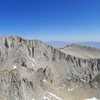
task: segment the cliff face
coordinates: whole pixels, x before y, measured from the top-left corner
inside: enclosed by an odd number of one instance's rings
[[[82,56],[76,56],[71,53],[72,52],[67,52],[68,48],[66,49],[64,48],[60,50],[58,50],[37,40],[27,40],[23,39],[20,37],[1,37],[0,40],[0,100],[76,100],[73,95],[73,99],[71,96],[71,92],[72,93],[78,89],[80,92],[80,90],[84,91],[85,86],[87,90],[87,93],[90,93],[92,89],[92,91],[97,91],[93,94],[97,96],[99,95],[97,95],[100,91],[100,60],[99,56],[91,57],[87,57],[83,55],[79,54]],[[88,54],[90,50],[92,54],[99,54],[100,50],[98,49],[88,50]],[[79,52],[82,51],[85,55],[85,51],[87,54],[87,49],[85,49],[85,47],[83,52],[81,47]],[[84,93],[82,98],[86,98],[85,97]],[[74,46],[77,51],[76,47],[77,48],[80,48],[78,47]],[[72,47],[71,47],[73,51],[74,48]],[[80,99],[76,98],[78,99],[77,100],[82,100]],[[69,98],[67,96],[68,94]],[[77,93],[79,92],[74,92]]]

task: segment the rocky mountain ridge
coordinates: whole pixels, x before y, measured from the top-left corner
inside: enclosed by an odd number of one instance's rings
[[[87,90],[87,93],[90,93],[92,90],[94,95],[100,98],[98,94],[100,91],[100,58],[98,55],[100,51],[99,49],[87,48],[74,45],[74,49],[72,45],[62,49],[58,49],[52,47],[52,46],[44,44],[43,42],[36,40],[29,40],[23,39],[20,37],[14,37],[10,36],[12,37],[0,37],[0,100],[77,100],[74,98],[76,97],[79,100],[86,98],[84,94],[78,98],[78,96],[72,97],[71,94],[75,91],[80,90],[85,91],[84,88],[88,89]],[[90,56],[90,51],[93,57],[89,57],[83,55],[88,54],[88,52]],[[78,54],[79,53],[78,57],[74,53]],[[83,54],[80,53],[82,52]],[[80,57],[83,56],[85,57]],[[90,96],[92,95],[91,93]],[[68,95],[69,97],[66,96]]]

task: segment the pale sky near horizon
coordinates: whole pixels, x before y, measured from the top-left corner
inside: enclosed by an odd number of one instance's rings
[[[39,39],[45,41],[49,41],[53,40],[58,41],[80,41],[78,42],[85,41],[100,41],[100,0],[0,0],[0,36],[21,36],[25,38],[32,39]]]

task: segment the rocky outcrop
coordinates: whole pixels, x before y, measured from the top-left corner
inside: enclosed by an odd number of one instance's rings
[[[90,89],[100,89],[100,60],[99,56],[95,57],[96,55],[94,57],[93,55],[97,53],[98,54],[100,51],[99,49],[93,49],[89,50],[89,48],[82,47],[83,49],[80,48],[80,46],[70,46],[70,50],[73,50],[75,47],[75,50],[79,50],[80,55],[76,56],[72,54],[74,53],[69,52],[69,46],[65,49],[66,48],[60,49],[56,49],[49,45],[47,45],[37,40],[27,40],[23,39],[20,37],[1,37],[0,40],[0,100],[46,100],[45,97],[50,99],[53,100],[60,100],[55,96],[48,92],[54,92],[56,96],[56,94],[61,91],[60,89],[64,88],[65,91],[70,87],[76,88],[76,86],[81,88],[86,87]],[[92,54],[92,50],[93,52],[92,57],[88,57],[81,55],[81,50],[84,50],[84,54],[87,50],[87,52]],[[63,100],[67,100],[62,96],[60,94],[59,97],[61,96],[62,99]]]

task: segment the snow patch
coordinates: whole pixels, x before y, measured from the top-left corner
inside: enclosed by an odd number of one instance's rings
[[[14,65],[13,64],[13,69],[16,69],[18,67]]]
[[[73,90],[69,89],[68,89],[69,92]]]
[[[69,92],[74,90],[75,87],[68,89]]]
[[[47,97],[43,97],[44,100],[51,100],[51,99]]]
[[[94,59],[95,58],[91,55],[90,54],[90,58]]]
[[[37,65],[34,64],[36,63],[34,59],[30,58],[29,57],[30,62],[33,67]]]
[[[96,88],[97,88],[97,86],[93,86]]]
[[[32,63],[32,66],[34,66],[36,65]]]
[[[31,100],[36,100],[34,98]]]
[[[42,81],[46,83],[46,80],[45,79]]]
[[[32,58],[28,58],[32,61],[34,62],[36,61]]]
[[[73,87],[68,89],[69,92],[74,90],[74,89],[78,87],[77,85]]]
[[[83,99],[86,100],[100,100],[100,99],[96,99],[94,96],[93,98]]]
[[[54,97],[58,100],[63,100],[61,98],[50,92],[49,93],[50,95]]]

